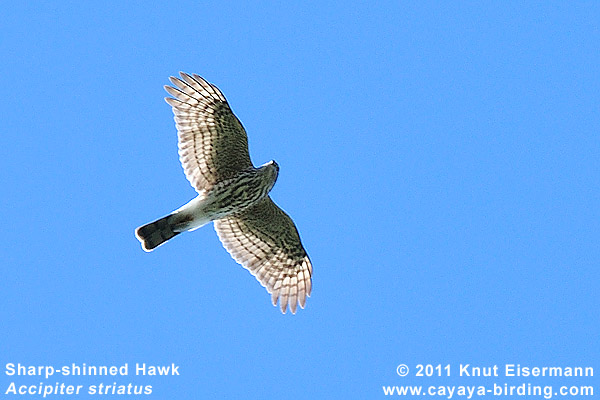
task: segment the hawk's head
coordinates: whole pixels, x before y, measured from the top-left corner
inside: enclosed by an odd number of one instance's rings
[[[273,169],[276,177],[277,177],[279,170],[279,165],[275,162],[277,161],[272,160],[266,164],[268,166]]]
[[[271,160],[271,161],[263,165],[259,168],[261,171],[266,180],[269,184],[270,188],[269,187],[269,191],[275,183],[277,179],[279,171],[279,167],[277,163],[273,160]]]

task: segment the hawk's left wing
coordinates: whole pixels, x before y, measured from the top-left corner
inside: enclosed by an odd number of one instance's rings
[[[312,287],[312,267],[311,262],[302,244],[297,230],[291,218],[282,210],[268,196],[240,213],[214,221],[215,229],[223,245],[235,260],[251,272],[272,296],[273,305],[277,304],[278,298],[281,311],[285,314],[288,304],[292,314],[296,312],[298,302],[304,309],[306,297],[310,295]]]

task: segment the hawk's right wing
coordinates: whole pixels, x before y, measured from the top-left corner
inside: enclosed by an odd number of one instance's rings
[[[187,178],[195,189],[200,193],[211,188],[215,183],[232,177],[237,173],[252,166],[248,149],[247,135],[241,123],[233,113],[221,91],[215,86],[209,83],[196,74],[191,75],[181,72],[181,79],[174,77],[169,77],[175,87],[165,86],[165,90],[175,98],[165,98],[166,102],[172,106],[178,134],[178,143],[180,160]]]
[[[312,267],[311,262],[302,244],[297,230],[291,218],[268,197],[240,213],[214,221],[215,229],[221,241],[226,249],[236,261],[251,272],[272,296],[273,305],[277,304],[278,298],[281,310],[284,314],[288,305],[292,313],[296,313],[297,303],[304,309],[306,297],[310,296],[312,285]]]

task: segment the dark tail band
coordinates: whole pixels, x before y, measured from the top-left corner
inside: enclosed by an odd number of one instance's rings
[[[145,225],[137,228],[135,232],[136,236],[141,243],[143,250],[148,252],[152,250],[180,233],[173,231],[173,227],[169,222],[171,215],[167,216]]]

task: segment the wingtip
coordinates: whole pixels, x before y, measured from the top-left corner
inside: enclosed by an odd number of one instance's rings
[[[178,100],[171,97],[164,97],[165,102],[171,106],[172,107],[183,107],[182,103]]]
[[[280,309],[283,314],[286,314],[288,306],[288,304],[287,299],[280,299]]]
[[[208,85],[210,85],[204,78],[199,75],[194,73],[195,74],[192,74],[193,79],[194,79],[199,82],[204,83]]]

